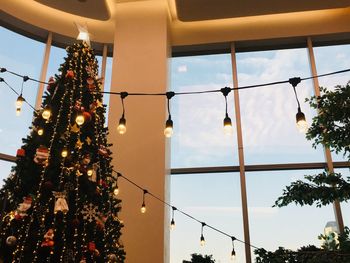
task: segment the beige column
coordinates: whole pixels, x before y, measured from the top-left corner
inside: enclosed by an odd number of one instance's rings
[[[340,203],[337,199],[333,203],[333,207],[337,224],[338,224],[338,229],[342,234],[344,230],[344,226],[342,214]],[[307,40],[308,49],[310,66],[312,76],[317,76],[317,73],[315,59],[313,50],[312,41],[310,37],[308,37]],[[329,174],[334,172],[334,168],[331,153],[329,148],[328,147],[324,147],[325,160],[326,160]],[[318,78],[313,78],[314,91],[316,96],[320,96],[320,92]]]
[[[48,34],[43,60],[43,63],[41,69],[40,81],[45,82],[46,80],[46,78],[48,66],[50,54],[52,41],[52,34],[50,31]],[[35,105],[35,109],[39,109],[41,106],[43,93],[45,86],[45,84],[41,83],[39,83],[39,85],[37,93],[36,101]]]
[[[116,14],[112,74],[111,91],[142,92],[166,92],[167,88],[168,62],[167,9],[164,1],[138,1],[120,3],[116,4]],[[113,164],[115,169],[144,188],[163,199],[168,198],[168,171],[167,141],[164,136],[163,132],[166,119],[166,98],[162,96],[128,96],[124,101],[126,110],[125,114],[127,130],[124,135],[118,134],[116,129],[122,112],[120,96],[111,94],[108,125],[110,133],[109,141],[113,143]],[[157,263],[168,262],[168,220],[165,221],[167,210],[162,203],[147,195],[145,200],[147,211],[144,215],[140,211],[142,203],[142,191],[124,180],[120,177],[119,184],[120,192],[119,196],[122,200],[122,210],[120,217],[124,222],[125,226],[121,237],[126,251],[127,263]]]
[[[103,83],[101,89],[103,92],[105,88],[105,79],[106,71],[107,55],[107,44],[104,44],[103,47],[102,61],[100,77],[103,79]]]
[[[234,95],[234,99],[236,122],[237,136],[238,152],[239,156],[240,176],[241,193],[242,211],[243,218],[244,238],[245,243],[246,241],[245,247],[246,263],[251,263],[251,254],[250,239],[249,224],[248,209],[247,196],[246,185],[245,170],[245,166],[243,146],[243,139],[241,123],[240,104],[239,95],[239,91],[236,89],[233,91]],[[236,55],[235,46],[233,42],[231,45],[231,60],[232,64],[233,86],[234,88],[238,88],[238,79],[236,59]]]

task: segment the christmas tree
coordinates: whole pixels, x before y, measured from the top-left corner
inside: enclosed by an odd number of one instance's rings
[[[17,162],[0,192],[0,197],[3,207],[0,219],[0,261],[13,262],[124,262],[125,254],[120,239],[122,224],[118,217],[121,206],[120,200],[116,198],[118,191],[117,180],[118,174],[113,172],[107,136],[108,132],[104,125],[105,107],[102,103],[102,96],[100,92],[101,80],[97,78],[98,70],[97,61],[92,50],[85,42],[68,47],[66,60],[59,68],[60,73],[50,80],[45,93],[41,110],[35,112],[30,134],[24,139],[22,148],[17,151]]]

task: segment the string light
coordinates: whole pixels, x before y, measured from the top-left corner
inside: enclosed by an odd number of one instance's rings
[[[19,116],[21,112],[21,108],[23,104],[23,103],[25,100],[22,96],[22,94],[20,94],[17,99],[16,102],[16,116]]]
[[[87,170],[87,174],[88,176],[92,176],[93,174],[93,168],[90,166]]]
[[[83,113],[80,111],[79,111],[76,117],[75,122],[80,126],[84,124],[85,120]]]
[[[290,79],[289,78],[289,83],[292,85],[297,103],[298,107],[298,110],[296,116],[296,124],[299,131],[303,133],[306,133],[308,129],[308,126],[305,115],[301,110],[300,103],[297,94],[296,90],[296,86],[301,82],[301,78],[297,77],[295,77]]]
[[[64,158],[68,156],[68,151],[66,147],[64,147],[61,152],[61,156]]]
[[[50,119],[51,115],[51,108],[47,105],[44,109],[42,113],[42,115],[43,119],[44,119],[48,121]]]
[[[177,211],[177,208],[173,206],[172,207],[172,217],[170,225],[170,229],[172,230],[176,229],[175,228],[174,213],[176,209]]]
[[[205,239],[203,233],[203,229],[205,225],[206,227],[206,223],[202,222],[201,223],[201,232],[200,241],[200,245],[203,246],[205,245]]]
[[[234,242],[236,239],[236,238],[232,236],[231,238],[232,242],[232,249],[231,256],[231,260],[235,260],[236,258],[236,253],[234,247]]]
[[[147,190],[143,189],[143,200],[142,204],[141,209],[140,208],[141,213],[146,213],[145,197],[145,195],[149,192]]]
[[[37,130],[37,134],[40,136],[42,136],[44,133],[44,129],[41,127],[40,126]]]
[[[173,122],[171,118],[170,109],[170,99],[176,94],[173,92],[167,92],[166,94],[167,100],[168,118],[165,125],[164,133],[165,137],[170,138],[172,136],[173,132]]]
[[[227,95],[231,92],[231,88],[227,87],[223,88],[222,87],[221,91],[224,96],[225,100],[225,117],[223,121],[224,130],[224,134],[227,135],[228,135],[232,134],[233,130],[232,129],[232,122],[229,116],[228,115]]]
[[[126,124],[125,113],[124,100],[128,95],[128,93],[126,92],[122,92],[120,95],[121,99],[122,109],[123,110],[122,115],[119,121],[119,126],[118,124],[117,130],[119,133],[120,134],[125,134],[126,132]]]

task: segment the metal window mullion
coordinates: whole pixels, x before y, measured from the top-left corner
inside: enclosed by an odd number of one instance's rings
[[[319,82],[317,77],[314,77],[318,75],[317,74],[315,58],[313,50],[312,40],[309,36],[307,39],[307,44],[309,56],[310,67],[312,75],[313,77],[314,75],[313,81],[314,91],[316,96],[320,96]],[[339,229],[342,234],[344,230],[344,225],[343,220],[340,203],[337,199],[333,203],[333,207],[337,224],[338,224],[338,229]],[[334,168],[331,153],[329,148],[328,147],[324,147],[324,151],[325,159],[327,163],[328,170],[329,174],[334,172]],[[318,114],[320,113],[318,110]]]
[[[52,32],[49,32],[48,35],[44,53],[43,62],[41,70],[40,81],[44,82],[46,79],[47,72],[50,54],[52,42]],[[36,98],[35,109],[39,109],[41,107],[42,99],[43,94],[45,85],[44,83],[39,83],[37,94]]]
[[[236,122],[237,137],[238,151],[239,157],[240,179],[241,193],[242,211],[243,217],[244,239],[245,243],[246,241],[245,247],[246,263],[252,263],[251,256],[250,238],[249,227],[248,209],[247,200],[246,182],[245,173],[245,165],[244,158],[243,143],[241,121],[240,109],[239,96],[239,91],[236,89],[233,91],[234,95],[234,102]],[[234,88],[238,88],[237,66],[236,61],[236,57],[235,46],[233,42],[231,45],[231,61],[232,65],[233,85]]]

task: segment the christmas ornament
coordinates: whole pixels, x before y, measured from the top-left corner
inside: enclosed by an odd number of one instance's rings
[[[96,163],[95,162],[92,166],[91,171],[91,175],[88,174],[89,178],[88,176],[88,180],[93,181],[91,182],[96,182],[97,180],[97,170],[99,169],[99,165]]]
[[[21,148],[17,150],[16,156],[19,157],[25,157],[25,150],[22,148]]]
[[[54,212],[55,214],[60,211],[64,213],[67,213],[69,210],[67,202],[65,198],[66,198],[66,192],[53,192],[54,197],[55,195],[56,202],[55,200]]]
[[[91,162],[91,157],[89,153],[86,153],[83,158],[81,162],[82,163],[80,164],[87,165]]]
[[[94,102],[90,104],[89,108],[91,113],[94,113],[96,111],[97,107],[97,104],[98,103]]]
[[[95,255],[95,256],[99,256],[100,254],[100,253],[96,248],[96,246],[94,242],[89,242],[88,245],[88,251]]]
[[[98,216],[98,207],[91,203],[84,205],[84,207],[82,211],[83,219],[89,221],[90,223],[97,220]]]
[[[17,219],[18,220],[23,218],[24,217],[28,216],[27,211],[31,208],[32,202],[32,198],[29,196],[25,197],[23,197],[23,202],[19,204],[17,209],[15,213],[15,219]]]
[[[80,261],[80,263],[86,263],[87,262],[85,258],[82,258]]]
[[[100,147],[98,151],[98,153],[104,157],[109,157],[108,149],[104,146],[102,145],[100,145]]]
[[[90,113],[86,111],[84,111],[83,114],[83,116],[86,122],[90,122],[92,119],[92,117]]]
[[[96,227],[101,231],[103,231],[105,226],[105,222],[107,221],[107,217],[104,215],[101,214],[97,216],[96,223]]]
[[[88,85],[90,85],[94,84],[94,79],[92,77],[88,77],[86,81]]]
[[[110,254],[107,256],[108,262],[112,263],[117,262],[117,256],[114,254]]]
[[[89,145],[91,145],[92,139],[91,141],[90,137],[86,137],[85,142]]]
[[[71,132],[76,133],[78,133],[80,129],[78,125],[76,123],[72,126],[71,127]]]
[[[7,236],[6,243],[7,245],[11,247],[15,245],[17,241],[17,238],[14,236],[9,236],[8,238]]]
[[[81,107],[82,103],[81,100],[77,100],[75,103],[74,108],[75,110],[80,111],[82,107],[82,105]]]
[[[71,70],[67,70],[66,76],[64,77],[72,79],[74,78],[74,72]]]
[[[53,247],[54,245],[54,230],[51,228],[45,233],[44,238],[44,239],[41,244],[41,247]]]
[[[80,139],[79,137],[76,143],[75,148],[80,149],[81,149],[83,144]]]
[[[36,150],[36,153],[34,157],[34,162],[38,164],[40,164],[44,166],[47,166],[48,164],[49,153],[47,147],[46,147],[42,145]]]
[[[55,81],[54,77],[51,76],[49,79],[47,87],[47,91],[51,93],[54,91],[55,85]]]

